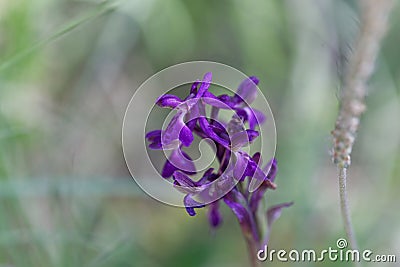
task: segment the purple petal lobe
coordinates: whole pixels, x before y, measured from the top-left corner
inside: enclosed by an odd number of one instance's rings
[[[257,227],[250,212],[247,207],[246,202],[247,204],[246,198],[236,189],[231,189],[233,190],[224,197],[224,201],[230,208],[237,217],[243,231],[253,236],[254,240],[259,240],[258,232]]]
[[[183,120],[185,113],[181,111],[177,111],[179,112],[173,117],[165,130],[162,134],[162,145],[167,148],[175,148],[179,145],[179,140],[185,146],[190,146],[190,145],[194,139],[194,137],[190,129],[186,125]]]
[[[232,196],[233,192],[233,191],[224,197],[224,201],[233,212],[237,218],[240,224],[247,224],[250,228],[250,217],[248,212],[246,208],[239,201],[239,200]],[[234,191],[239,195],[239,194],[243,196],[239,197],[244,199],[244,197],[241,193],[237,191],[238,192]]]
[[[161,136],[161,130],[154,130],[149,132],[148,132],[145,137],[150,140],[152,140],[152,138],[159,137]]]
[[[209,72],[204,75],[202,82],[198,91],[196,97],[202,97],[203,95],[208,89],[212,80],[212,74],[213,73]]]
[[[249,139],[246,131],[242,131],[233,134],[231,140],[231,144],[232,150],[236,151],[237,150],[242,147],[247,146],[249,143]]]
[[[262,190],[263,184],[267,188],[275,189],[277,187],[276,186],[273,182],[269,180],[267,176],[263,171],[262,169],[257,166],[254,170],[253,177],[250,182],[248,186],[248,191],[252,193],[258,190]],[[263,192],[266,190],[262,191]]]
[[[209,221],[210,225],[214,228],[218,227],[221,224],[222,220],[222,216],[219,210],[219,204],[218,202],[214,202],[209,205],[208,216]]]
[[[265,180],[261,185],[261,186],[256,189],[251,195],[249,203],[250,207],[250,208],[254,213],[256,212],[261,201],[267,189],[275,189],[276,187],[277,186],[268,180]],[[254,181],[253,179],[252,182]]]
[[[270,207],[267,212],[267,218],[268,226],[271,227],[271,226],[280,216],[283,208],[289,207],[294,204],[292,203],[294,202],[286,202],[288,203],[283,203]]]
[[[252,157],[253,161],[259,165],[263,164],[262,163],[262,160],[260,152],[256,152]]]
[[[179,139],[182,143],[184,146],[189,147],[193,141],[194,139],[193,133],[192,132],[189,127],[188,128],[185,124],[181,129],[181,130],[179,134]]]
[[[196,182],[193,181],[193,180],[183,173],[178,171],[173,172],[174,183],[174,187],[181,192],[193,195],[203,190],[205,188],[202,186],[198,186]]]
[[[252,109],[253,113],[254,113],[257,120],[258,124],[263,124],[266,120],[266,118],[264,114],[260,111],[256,109]]]
[[[267,189],[276,189],[274,182],[277,172],[278,167],[277,166],[277,162],[275,158],[272,158],[269,162],[262,170],[257,167],[254,176],[257,176],[257,178],[251,180],[249,187],[249,192],[253,192],[250,199],[250,208],[254,213],[257,209],[259,204],[265,193]],[[267,173],[267,175],[264,174]]]
[[[180,186],[191,187],[196,187],[196,186],[195,182],[186,175],[178,171],[176,171],[172,174],[176,182],[177,181]]]
[[[251,130],[248,130],[244,131],[238,132],[232,135],[231,142],[231,146],[233,151],[236,151],[241,148],[244,147],[248,146],[259,134],[257,131]]]
[[[156,104],[162,107],[166,107],[175,108],[182,103],[182,100],[178,97],[174,95],[165,94],[157,99]]]
[[[186,207],[186,209],[187,213],[191,216],[195,216],[196,214],[195,210],[193,209],[195,208],[190,207]]]
[[[267,231],[265,237],[264,235],[263,245],[267,246],[269,242],[269,237],[270,239],[272,225],[280,216],[283,208],[289,207],[294,203],[292,202],[288,203],[284,203],[273,206],[268,209],[267,214]]]
[[[152,149],[160,149],[162,148],[161,139],[161,130],[153,130],[155,131],[151,131],[146,134],[146,139],[150,142],[149,147]]]
[[[161,175],[163,178],[167,178],[171,177],[175,170],[177,170],[177,168],[172,164],[171,163],[168,159],[164,165]]]
[[[212,180],[216,175],[213,173],[214,169],[215,168],[210,168],[206,171],[205,171],[202,177],[196,184],[199,186],[203,185],[211,181],[212,181]]]
[[[236,158],[236,162],[233,171],[233,175],[236,180],[241,180],[246,174],[246,172],[249,160],[247,156],[246,155],[239,152],[237,152],[236,154],[235,152]]]
[[[267,188],[276,189],[276,185],[274,183],[278,168],[277,164],[277,160],[273,157],[263,169],[259,168],[259,163],[255,170],[253,176],[254,180],[253,178],[250,183],[248,188],[249,192],[253,192],[259,188],[260,187],[267,189]]]
[[[198,80],[194,82],[191,87],[190,94],[196,94],[197,92],[197,88],[200,82],[200,80],[199,82]]]
[[[178,148],[173,151],[172,152],[165,164],[161,173],[162,177],[167,178],[171,177],[176,170],[180,170],[188,174],[192,174],[196,173],[196,169],[194,164],[190,157],[183,151]]]
[[[199,119],[199,123],[202,130],[206,135],[218,143],[224,146],[224,147],[228,147],[229,143],[229,142],[221,137],[215,132],[214,133],[213,128],[210,124],[206,118],[202,117],[200,118]]]
[[[260,188],[264,183],[266,183],[276,186],[270,181],[269,181],[267,176],[261,168],[257,165],[255,165],[253,171],[252,179],[251,180],[248,186],[248,190],[249,192],[253,192]]]
[[[203,102],[214,107],[222,109],[232,109],[233,105],[233,104],[228,101],[224,101],[219,97],[214,96],[213,94],[207,91],[206,91],[201,99]]]
[[[259,132],[254,130],[246,130],[246,132],[248,136],[250,142],[254,141],[253,140],[259,136]]]
[[[268,172],[267,177],[271,182],[274,182],[276,175],[278,170],[277,161],[274,157],[273,159],[271,159],[269,163],[265,166],[263,170],[266,172]]]
[[[256,126],[262,124],[264,121],[265,123],[265,117],[263,113],[255,109],[249,108],[250,107],[247,107],[243,108],[243,110],[246,114],[246,119],[249,123],[249,125],[250,129],[254,130]]]
[[[196,215],[195,208],[201,208],[205,206],[205,205],[196,201],[195,201],[189,194],[185,196],[183,201],[185,206],[186,210],[190,216],[194,216]]]
[[[250,104],[256,99],[257,95],[257,86],[259,82],[258,78],[254,76],[253,76],[244,80],[239,86],[236,94],[248,104]]]
[[[161,150],[162,148],[161,140],[158,142],[149,144],[149,148],[155,150]]]

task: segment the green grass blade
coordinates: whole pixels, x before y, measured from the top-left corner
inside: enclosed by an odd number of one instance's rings
[[[52,42],[69,33],[78,27],[100,16],[112,11],[116,8],[115,2],[109,3],[111,2],[105,2],[100,4],[97,8],[85,15],[79,18],[74,21],[70,22],[63,26],[58,30],[48,37],[38,42],[32,46],[26,49],[14,56],[4,62],[0,63],[0,73],[7,69],[13,66],[19,62],[23,59],[36,51],[42,47]]]

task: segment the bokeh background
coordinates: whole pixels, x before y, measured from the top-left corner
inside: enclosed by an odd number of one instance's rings
[[[286,201],[294,201],[295,205],[284,211],[280,219],[274,224],[270,247],[277,249],[324,249],[335,245],[337,239],[344,236],[338,201],[336,170],[330,159],[331,132],[337,113],[341,79],[345,71],[345,65],[359,27],[359,12],[355,1],[338,0],[198,1],[182,0],[124,0],[113,2],[58,0],[0,0],[0,266],[139,266],[164,267],[247,266],[247,252],[236,219],[228,208],[223,207],[224,225],[216,231],[210,231],[204,209],[195,217],[189,217],[183,209],[170,207],[155,201],[140,190],[131,177],[124,162],[121,145],[121,131],[123,116],[128,103],[136,88],[154,73],[173,64],[194,60],[209,60],[228,64],[246,73],[261,78],[260,88],[268,99],[276,121],[278,141],[276,155],[279,162],[278,190],[267,193],[266,203],[270,205]],[[349,172],[349,186],[352,217],[361,248],[373,250],[377,254],[396,254],[399,262],[400,240],[399,190],[400,186],[400,52],[400,4],[392,12],[390,29],[383,44],[376,71],[370,82],[367,111],[363,117]],[[347,263],[285,263],[271,262],[265,266],[351,266]],[[393,263],[380,266],[397,266]]]

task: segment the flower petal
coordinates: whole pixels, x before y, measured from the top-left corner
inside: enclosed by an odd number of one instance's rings
[[[183,201],[187,212],[190,216],[194,216],[196,215],[195,208],[200,208],[205,207],[205,205],[196,201],[192,198],[190,194],[189,194],[185,196]]]
[[[184,125],[179,133],[179,139],[182,143],[184,146],[189,147],[193,141],[194,139],[193,133],[192,132],[188,126]]]
[[[249,125],[250,129],[254,130],[256,126],[261,124],[265,122],[265,115],[261,112],[255,109],[253,109],[249,107],[246,107],[242,109],[246,112],[246,119],[249,123]]]
[[[235,166],[234,164],[233,171],[233,175],[236,180],[243,180],[247,173],[246,174],[247,167],[248,169],[249,160],[245,153],[238,152],[236,154],[235,152],[236,159]]]
[[[150,140],[153,140],[153,138],[157,138],[161,136],[161,130],[154,130],[149,132],[148,132],[145,137]]]
[[[232,103],[228,100],[227,102],[227,99],[230,99],[230,97],[226,95],[224,95],[217,97],[210,92],[206,91],[201,99],[201,101],[213,107],[219,108],[222,109],[226,109],[228,110],[233,108],[234,107],[234,103]]]
[[[214,169],[215,168],[210,168],[206,171],[205,171],[201,179],[196,182],[196,185],[199,186],[206,184],[208,182],[214,181],[213,180],[213,178],[216,178],[216,174],[213,173]]]
[[[268,163],[263,169],[263,171],[268,172],[267,177],[271,182],[274,182],[278,169],[277,162],[276,158],[272,158]]]
[[[242,132],[238,132],[232,135],[231,140],[231,147],[232,151],[238,151],[240,148],[248,146],[250,141],[246,131],[240,131]]]
[[[164,178],[168,178],[171,177],[175,170],[177,170],[177,168],[172,164],[171,164],[169,160],[167,160],[164,165],[163,169],[162,170],[161,176]]]
[[[219,210],[219,202],[217,201],[215,202],[214,202],[209,205],[208,216],[209,221],[210,225],[214,228],[218,227],[220,225],[222,221],[222,216]]]
[[[208,89],[211,83],[212,79],[212,74],[213,73],[209,72],[204,75],[202,82],[196,95],[196,97],[202,97],[203,95]]]
[[[197,94],[197,88],[200,83],[200,81],[198,80],[194,82],[191,87],[190,94],[194,94],[193,95]]]
[[[163,95],[157,99],[156,104],[162,107],[166,107],[175,108],[181,104],[182,102],[182,100],[178,97],[174,95],[164,94],[166,95]]]
[[[237,90],[237,95],[248,104],[250,104],[256,99],[257,95],[257,86],[259,82],[258,78],[254,76],[252,76],[242,81]]]
[[[162,148],[161,139],[160,142],[157,142],[149,144],[149,148],[155,150],[162,150]]]
[[[259,189],[263,187],[274,189],[276,189],[276,185],[273,182],[269,177],[275,178],[276,172],[275,170],[275,174],[271,173],[270,177],[268,172],[268,174],[266,173],[257,165],[254,169],[254,172],[252,176],[253,178],[250,182],[248,186],[248,191],[250,192],[254,192]]]
[[[199,123],[202,130],[207,136],[225,147],[227,147],[229,146],[229,142],[221,137],[215,132],[214,133],[213,128],[205,117],[201,117],[200,119],[199,117]]]
[[[196,187],[196,183],[186,175],[181,172],[177,171],[176,170],[173,174],[174,180],[177,181],[180,186],[189,187]]]
[[[174,182],[174,187],[181,192],[186,193],[184,194],[189,194],[193,195],[203,190],[204,190],[204,186],[198,186],[197,183],[190,178],[185,174],[181,172],[177,171],[176,170],[173,174]]]
[[[250,198],[249,205],[250,205],[250,209],[254,212],[256,212],[257,208],[267,189],[275,189],[276,187],[275,183],[274,182],[278,168],[277,162],[275,158],[272,158],[264,168],[263,171],[268,172],[268,173],[265,177],[264,181],[260,184],[258,179],[252,179],[249,185],[249,192],[253,192]],[[253,183],[257,182],[257,184]]]
[[[232,135],[231,142],[231,146],[233,151],[236,151],[243,147],[245,147],[249,145],[259,134],[257,131],[251,130],[244,130],[246,131],[239,132]]]
[[[257,227],[251,214],[246,206],[246,198],[238,190],[234,188],[223,198],[225,203],[226,203],[236,216],[240,224],[243,231],[248,234],[251,234],[256,241],[259,240],[258,232]]]
[[[161,130],[153,130],[155,131],[151,131],[146,134],[146,139],[150,142],[149,147],[149,148],[154,149],[158,149],[156,150],[162,149],[161,138]]]
[[[190,129],[186,125],[183,120],[185,113],[182,111],[178,111],[176,115],[172,118],[166,129],[162,133],[162,145],[166,148],[176,148],[179,144],[178,140],[185,146],[190,146],[190,145],[194,139],[194,137]]]
[[[240,202],[245,202],[245,199],[243,195],[237,190],[234,189],[224,197],[224,201],[233,212],[236,216],[240,224],[246,224],[250,225],[250,216],[248,211],[244,205]]]
[[[259,165],[263,164],[262,163],[262,160],[260,152],[256,152],[252,157],[253,161]]]
[[[289,207],[294,204],[292,203],[294,202],[287,202],[289,203],[284,203],[273,206],[268,209],[267,214],[267,229],[263,242],[263,246],[267,246],[269,242],[269,238],[271,233],[272,225],[280,216],[283,208]]]
[[[187,101],[186,102],[190,108],[188,110],[185,116],[186,120],[186,124],[190,130],[191,128],[192,132],[197,123],[198,118],[202,116],[206,116],[206,113],[204,103],[203,103],[200,101],[195,101],[192,99]]]
[[[294,202],[286,202],[288,203],[283,203],[270,207],[267,212],[267,222],[269,227],[271,227],[273,223],[274,222],[280,217],[283,208],[289,207],[294,204],[292,203]]]
[[[194,164],[191,158],[183,151],[178,148],[173,151],[167,160],[163,168],[162,173],[161,172],[162,177],[167,178],[171,177],[176,170],[179,170],[184,172],[188,174],[194,174],[196,173],[196,169]]]

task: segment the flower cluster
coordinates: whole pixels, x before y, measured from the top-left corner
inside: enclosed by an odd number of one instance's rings
[[[147,133],[146,137],[151,149],[164,150],[172,150],[160,174],[167,179],[171,178],[176,188],[185,194],[184,204],[189,215],[193,216],[196,214],[195,209],[208,206],[208,216],[211,226],[216,227],[220,224],[222,220],[219,208],[220,199],[224,201],[237,217],[244,233],[259,244],[262,239],[256,213],[262,198],[267,189],[276,189],[274,181],[277,171],[277,161],[273,158],[263,166],[260,152],[250,155],[243,149],[249,145],[260,135],[256,128],[266,120],[265,115],[261,112],[249,106],[257,98],[257,87],[259,80],[255,77],[249,77],[240,84],[235,94],[231,96],[226,94],[216,96],[208,90],[212,79],[212,73],[206,73],[201,81],[197,81],[192,84],[189,95],[184,99],[168,94],[163,95],[157,99],[156,104],[164,108],[176,109],[176,113],[164,130],[155,130]],[[218,169],[208,168],[197,181],[190,177],[198,173],[194,163],[189,155],[183,151],[183,147],[190,147],[196,134],[200,139],[207,139],[214,143],[216,156],[219,165]],[[283,203],[269,209],[267,213],[268,225],[278,217],[282,208],[291,205],[291,203]],[[230,110],[233,114],[232,118],[226,122],[218,118],[221,110]],[[210,114],[207,118],[206,107],[211,107]],[[250,190],[252,183],[255,190]]]

